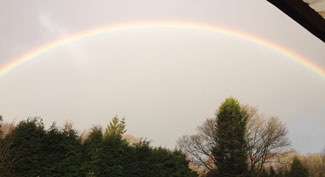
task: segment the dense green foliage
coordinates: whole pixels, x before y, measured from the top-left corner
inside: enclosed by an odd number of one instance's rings
[[[128,144],[127,141],[123,140],[121,134],[125,132],[125,124],[124,120],[120,121],[118,118],[114,118],[107,128],[104,134],[101,128],[93,128],[86,140],[82,142],[76,131],[70,126],[66,126],[60,131],[54,124],[47,130],[45,129],[41,119],[30,119],[20,122],[11,133],[6,136],[1,142],[11,138],[14,140],[10,145],[10,152],[14,152],[18,160],[10,168],[10,173],[6,173],[6,176],[19,177],[42,176],[55,177],[53,176],[78,177],[139,177],[143,176],[158,177],[195,177],[198,175],[189,169],[185,155],[178,151],[172,151],[162,148],[152,148],[147,141],[143,141],[138,144],[132,145]],[[9,167],[3,166],[4,168],[9,169]],[[6,162],[0,165],[6,164],[10,164]]]
[[[59,131],[54,125],[47,131],[45,131],[44,126],[41,119],[29,119],[29,120],[20,122],[17,126],[6,138],[7,139],[13,136],[13,143],[11,144],[10,151],[14,153],[20,159],[14,164],[13,164],[10,176],[77,176],[80,174],[81,156],[81,151],[82,145],[76,133],[73,129],[64,129],[63,131]]]
[[[216,175],[212,176],[233,177],[246,177],[248,172],[247,159],[247,144],[245,138],[245,133],[247,121],[245,115],[241,110],[240,104],[236,99],[232,98],[227,98],[221,105],[217,114],[216,135],[216,141],[218,145],[213,148],[212,151],[214,157],[216,169]]]

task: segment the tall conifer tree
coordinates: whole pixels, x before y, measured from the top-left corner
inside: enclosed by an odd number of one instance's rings
[[[216,176],[225,177],[247,177],[248,166],[247,165],[247,144],[245,138],[245,132],[247,121],[246,117],[244,113],[241,109],[239,102],[235,98],[230,97],[225,100],[221,105],[217,114],[216,134],[216,138],[217,146],[212,149],[212,152],[215,160],[216,170]]]

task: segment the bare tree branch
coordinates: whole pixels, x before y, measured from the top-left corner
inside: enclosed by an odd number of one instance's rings
[[[290,143],[287,137],[288,132],[284,124],[281,123],[278,118],[272,117],[267,119],[263,115],[259,114],[256,108],[246,105],[241,107],[246,114],[248,121],[246,129],[246,135],[248,155],[248,159],[250,166],[251,171],[256,170],[258,171],[263,169],[264,165],[269,162],[267,161],[286,147],[290,145]],[[215,169],[214,160],[211,154],[211,149],[216,146],[219,146],[216,142],[216,125],[217,121],[216,118],[209,118],[200,126],[198,126],[197,131],[194,135],[187,135],[180,138],[177,143],[177,147],[188,155],[188,156],[193,163],[199,166],[203,166],[210,170]]]

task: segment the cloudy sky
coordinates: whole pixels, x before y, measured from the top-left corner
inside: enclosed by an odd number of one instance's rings
[[[319,152],[325,147],[325,108],[325,78],[286,56],[252,42],[221,34],[194,29],[170,28],[143,29],[120,31],[98,35],[79,40],[49,51],[20,66],[0,79],[0,112],[6,121],[19,121],[31,116],[41,116],[47,126],[54,121],[61,125],[68,120],[74,122],[74,126],[80,131],[99,124],[105,126],[115,114],[126,118],[128,133],[138,137],[146,137],[153,141],[153,145],[173,148],[178,138],[183,135],[192,133],[206,118],[213,117],[217,108],[226,97],[232,96],[238,98],[241,103],[259,107],[259,112],[269,116],[276,116],[287,125],[293,148],[302,153]],[[175,21],[220,26],[250,34],[279,45],[307,59],[325,70],[325,44],[266,1],[256,0],[245,1],[231,0],[226,1],[212,0],[169,0],[157,1],[149,0],[89,1],[83,0],[57,1],[31,0],[27,1],[11,0],[0,0],[0,68],[38,47],[76,33],[110,25],[143,22]]]

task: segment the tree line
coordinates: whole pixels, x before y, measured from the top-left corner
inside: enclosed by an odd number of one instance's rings
[[[120,120],[116,116],[109,124],[104,132],[101,128],[94,127],[83,141],[70,124],[66,124],[63,129],[59,129],[54,123],[50,128],[46,130],[41,119],[35,118],[19,122],[11,132],[4,136],[2,133],[0,140],[0,176],[3,177],[64,177],[139,177],[143,176],[162,177],[170,176],[173,177],[185,177],[183,176],[195,177],[198,175],[188,167],[188,161],[182,152],[175,150],[172,151],[161,147],[155,148],[150,146],[148,141],[143,140],[135,144],[131,144],[122,138],[122,134],[126,132],[124,119]]]
[[[78,134],[71,124],[65,124],[63,128],[58,128],[54,123],[46,130],[41,118],[30,118],[20,122],[16,125],[0,124],[0,177],[6,176],[11,177],[47,176],[88,177],[157,177],[278,177],[325,177],[325,154],[315,154],[304,157],[293,151],[287,150],[291,143],[287,136],[288,131],[283,123],[276,117],[266,117],[259,113],[257,109],[248,105],[241,105],[237,99],[230,97],[225,100],[216,111],[216,117],[207,119],[199,126],[194,134],[182,136],[178,139],[176,149],[172,150],[160,147],[152,147],[148,141],[142,140],[131,143],[123,138],[126,128],[125,119],[113,118],[105,129],[94,126],[86,136]]]

